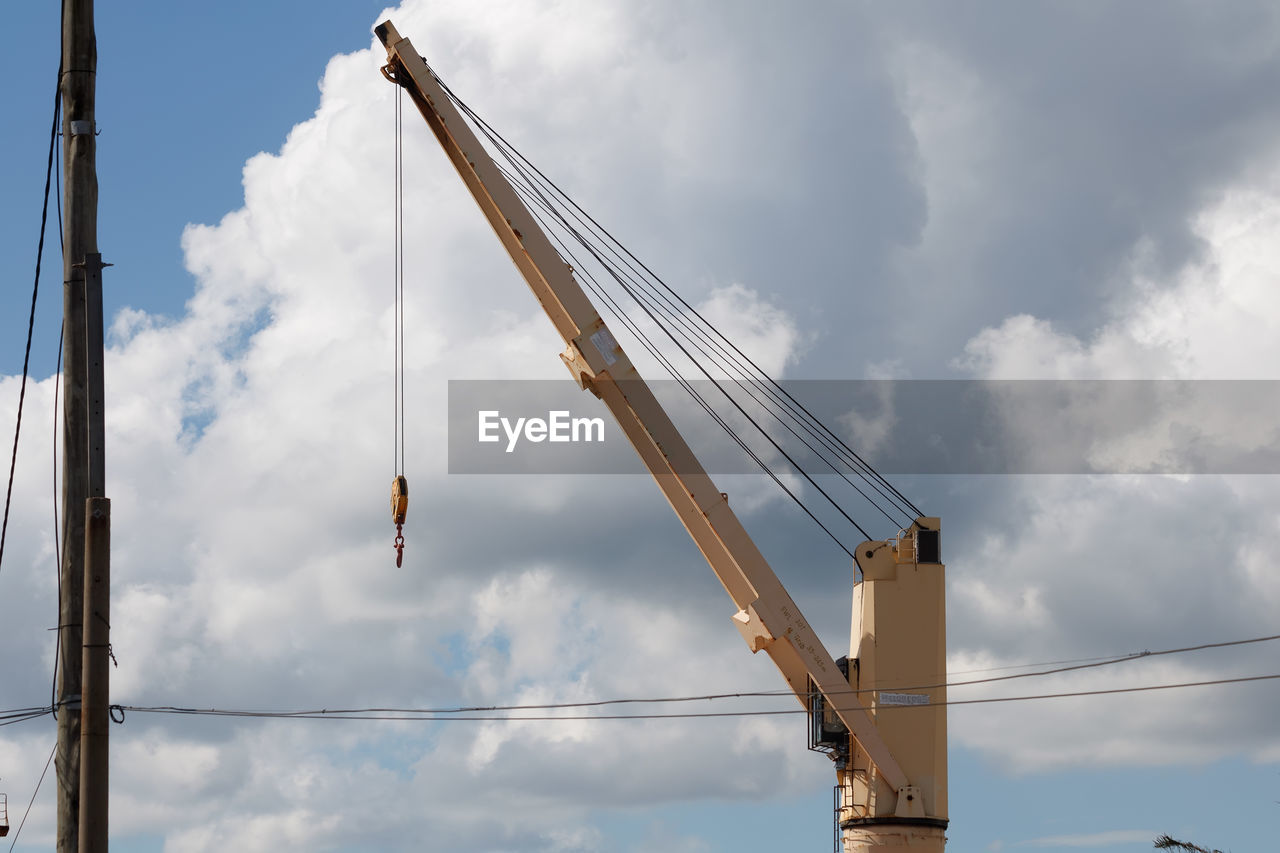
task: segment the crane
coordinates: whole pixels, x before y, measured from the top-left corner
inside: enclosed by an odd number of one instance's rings
[[[766,651],[810,716],[810,747],[830,754],[836,769],[836,842],[843,853],[942,852],[947,824],[944,566],[941,561],[939,518],[921,516],[891,539],[862,542],[854,553],[861,576],[854,584],[850,654],[839,661],[833,659],[729,505],[605,323],[567,264],[462,116],[426,62],[388,20],[374,28],[388,55],[382,73],[411,98],[565,344],[561,359],[578,385],[604,402],[736,606],[731,619],[753,653]]]

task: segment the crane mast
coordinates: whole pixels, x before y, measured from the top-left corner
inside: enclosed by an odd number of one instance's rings
[[[404,88],[437,138],[497,236],[565,342],[561,358],[578,384],[605,403],[737,607],[731,618],[752,652],[766,651],[811,717],[811,744],[833,755],[837,770],[837,815],[842,849],[847,852],[943,851],[946,808],[945,627],[939,519],[924,516],[892,540],[864,542],[855,551],[864,578],[855,584],[851,653],[841,664],[833,659],[683,438],[542,229],[471,130],[414,47],[387,20],[374,29],[389,54],[383,74]]]

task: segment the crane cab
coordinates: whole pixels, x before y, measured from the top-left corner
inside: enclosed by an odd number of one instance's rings
[[[0,792],[0,837],[8,836],[9,828],[7,809],[7,795]]]

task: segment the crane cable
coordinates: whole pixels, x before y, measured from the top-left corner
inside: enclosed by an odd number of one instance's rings
[[[849,548],[782,480],[729,423],[680,371],[622,308],[611,294],[596,279],[589,269],[579,263],[578,259],[558,233],[548,230],[549,236],[554,240],[562,254],[572,260],[574,268],[583,276],[583,282],[590,291],[609,307],[613,314],[636,338],[641,344],[704,411],[775,484],[805,512],[830,539],[851,558],[855,556]],[[545,208],[545,201],[527,195],[522,185],[512,182],[526,202]]]
[[[402,124],[403,106],[403,87],[398,85],[394,102],[394,234],[393,275],[394,291],[393,334],[394,338],[393,373],[394,378],[393,425],[393,480],[391,494],[391,515],[397,531],[394,543],[397,567],[402,567],[404,546],[403,525],[407,514],[408,492],[407,480],[404,474],[405,457],[404,354],[404,210]]]
[[[550,224],[538,212],[538,207],[551,216],[570,237],[581,244],[588,252],[730,402],[861,534],[866,532],[774,442],[771,436],[675,337],[678,332],[694,349],[731,375],[736,371],[743,382],[738,383],[748,395],[885,517],[895,521],[881,503],[851,481],[835,464],[841,463],[872,488],[892,511],[905,514],[908,526],[921,511],[841,439],[645,265],[444,84],[436,77],[442,88],[519,175],[508,174],[518,193],[532,208],[530,212],[550,231]],[[611,300],[606,300],[622,322],[639,336],[651,352],[653,348]],[[565,210],[604,248],[598,250],[577,227],[568,221]],[[691,386],[663,359],[663,365],[690,394],[696,395]],[[783,419],[788,417],[827,451],[817,448]],[[766,399],[751,391],[752,387],[761,389]],[[620,264],[605,258],[605,253],[613,255]]]
[[[436,77],[438,83],[520,177],[507,173],[519,195],[530,204],[530,212],[551,232],[550,224],[538,212],[538,207],[550,215],[569,236],[579,243],[755,429],[865,538],[873,538],[780,445],[677,338],[677,333],[698,352],[732,375],[736,368],[743,382],[739,383],[753,402],[761,406],[860,495],[892,523],[897,523],[882,505],[852,482],[829,458],[783,419],[788,416],[873,489],[897,512],[905,512],[908,527],[918,509],[744,353],[637,258]],[[709,409],[686,378],[680,376],[668,359],[661,359],[662,364],[703,409]],[[564,200],[565,210],[604,245],[603,251],[592,244],[547,195]],[[620,320],[653,352],[655,348],[611,300],[607,300]],[[782,487],[829,535],[833,535],[786,486]],[[747,447],[722,418],[712,415],[740,446]],[[772,405],[749,389],[758,385],[776,402]],[[696,318],[709,331],[703,331],[692,325],[685,312]],[[773,474],[755,453],[748,454],[768,473]],[[610,253],[633,272],[607,259],[603,253]],[[831,536],[847,553],[849,549],[835,536]],[[580,265],[574,265],[585,277],[590,275]]]

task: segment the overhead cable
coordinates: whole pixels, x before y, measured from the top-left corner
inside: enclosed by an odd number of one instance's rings
[[[249,716],[265,715],[274,717],[388,714],[449,716],[453,715],[518,711],[541,711],[577,709],[634,704],[663,704],[753,698],[770,698],[795,696],[789,689],[763,691],[745,691],[687,696],[645,697],[582,701],[578,702],[507,705],[480,705],[421,709],[386,707],[355,709],[347,708],[295,711],[207,711],[218,715]],[[940,687],[952,688],[1022,678],[1053,675],[1065,672],[1135,661],[1153,657],[1166,656],[1280,640],[1280,634],[1249,638],[1112,656],[1079,666],[1069,666],[993,678],[893,687],[895,691],[925,690]],[[1078,693],[1043,694],[1044,697],[1105,694],[1112,692],[1127,692],[1269,679],[1280,676],[1260,676],[1147,687],[1086,691]],[[174,706],[121,706],[123,710],[157,713],[207,713],[201,710]],[[0,720],[20,721],[47,713],[49,707],[0,711]],[[1043,697],[1032,696],[975,700],[953,700],[947,704],[967,704]],[[875,692],[877,688],[851,689],[847,691],[837,691],[836,695]]]
[[[619,714],[598,715],[592,714],[565,715],[555,714],[526,715],[490,714],[473,711],[454,713],[438,709],[349,709],[332,711],[324,709],[273,711],[265,710],[120,705],[114,707],[126,712],[202,716],[220,716],[274,719],[316,719],[444,722],[456,721],[489,722],[683,719],[770,716],[808,713],[808,709],[722,711],[718,712]],[[887,705],[878,707],[877,711],[907,708],[953,706],[1109,695],[1246,683],[1280,679],[1280,673],[1199,681],[1054,693],[933,702],[907,706]]]
[[[30,800],[21,820],[14,833],[9,850],[12,853],[36,798],[56,751],[57,743],[56,740],[33,792]]]
[[[59,73],[59,82],[55,89],[55,105],[50,136],[43,201],[36,258],[34,280],[16,419],[14,439],[2,522],[0,522],[0,568],[3,568],[3,559],[15,474],[24,402],[28,376],[44,243],[46,231],[48,207],[53,171],[54,154],[57,146],[59,117],[61,104],[61,73]]]

